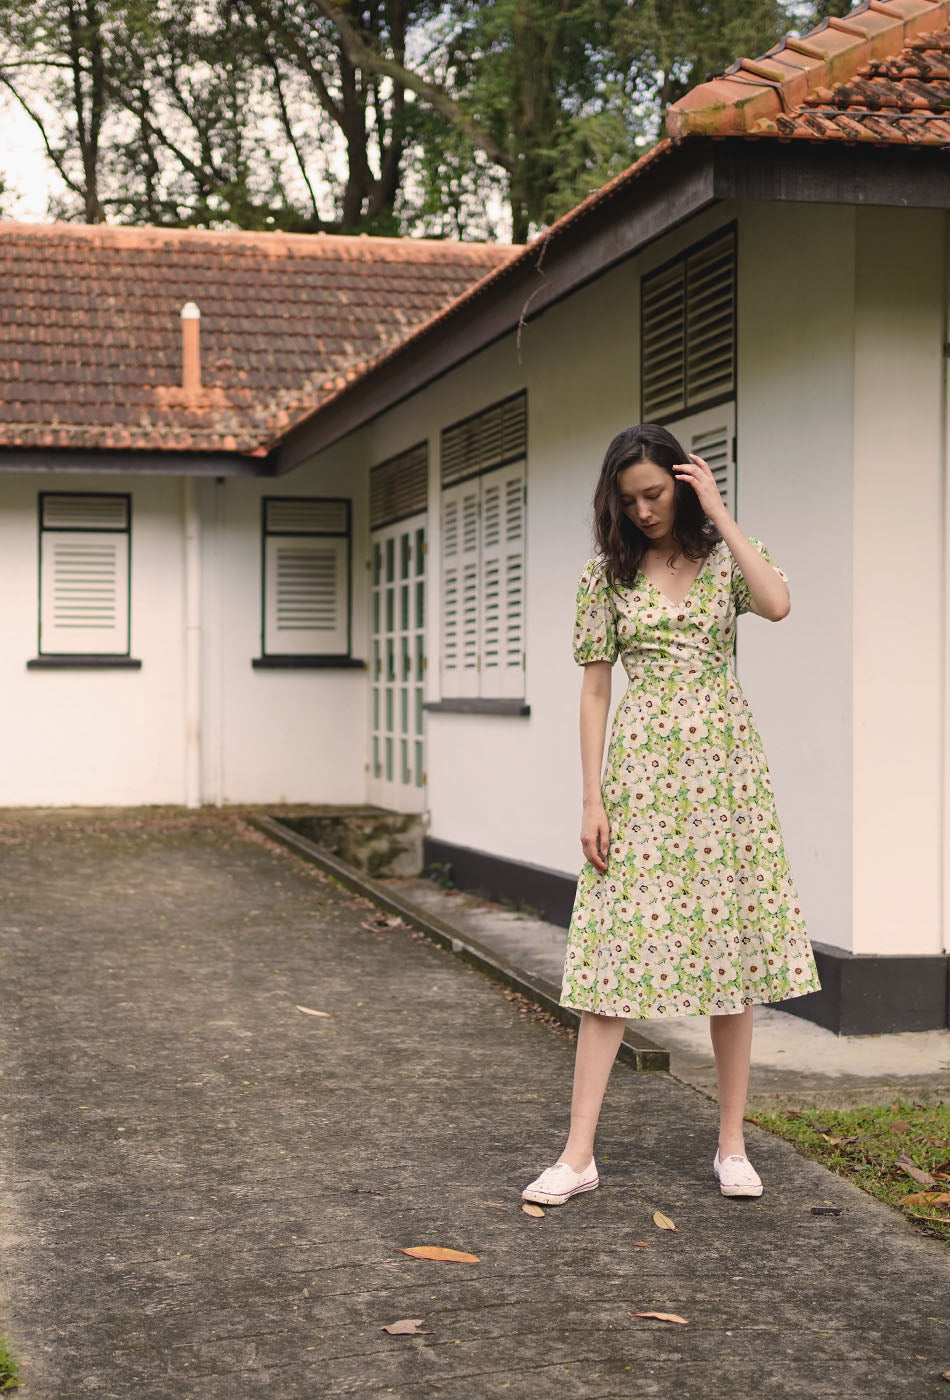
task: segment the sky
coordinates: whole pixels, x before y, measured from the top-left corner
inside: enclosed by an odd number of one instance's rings
[[[38,129],[11,96],[3,95],[0,99],[0,133],[2,131],[0,169],[9,189],[3,200],[4,216],[30,222],[44,222],[48,220],[47,203],[50,192],[62,190],[62,183],[51,169]]]

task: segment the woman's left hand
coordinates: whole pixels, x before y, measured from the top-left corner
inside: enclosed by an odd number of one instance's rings
[[[686,480],[694,489],[704,513],[710,520],[714,521],[729,516],[713,474],[707,462],[695,454],[689,453],[690,462],[674,466],[673,470],[676,480]]]

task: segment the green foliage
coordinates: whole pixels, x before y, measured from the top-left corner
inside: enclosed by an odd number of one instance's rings
[[[19,1367],[17,1362],[4,1339],[0,1336],[0,1391],[11,1390],[21,1384]]]
[[[662,131],[662,111],[690,87],[729,66],[739,55],[760,56],[792,28],[801,31],[849,7],[840,0],[711,0],[576,0],[493,0],[492,4],[449,0],[153,0],[0,0],[0,83],[34,119],[65,190],[50,209],[57,217],[132,222],[486,238],[508,231],[520,242],[556,219],[650,148]]]
[[[431,882],[444,889],[454,889],[456,885],[451,864],[446,862],[432,862],[425,872],[426,876]]]

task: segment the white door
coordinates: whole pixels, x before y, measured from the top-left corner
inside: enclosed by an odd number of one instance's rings
[[[368,799],[373,803],[397,812],[416,812],[424,809],[423,707],[425,595],[426,520],[424,513],[372,531],[372,631],[370,745]]]

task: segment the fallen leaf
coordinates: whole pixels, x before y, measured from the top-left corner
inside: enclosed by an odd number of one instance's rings
[[[634,1242],[636,1246],[641,1247],[650,1247],[648,1242],[642,1241]]]
[[[544,1210],[537,1204],[529,1202],[522,1203],[522,1211],[534,1217],[543,1217],[545,1214]]]
[[[950,1204],[950,1192],[918,1192],[906,1196],[901,1199],[901,1204],[922,1205],[938,1205]]]
[[[906,1154],[901,1154],[896,1160],[895,1165],[901,1168],[916,1181],[923,1185],[931,1186],[935,1184],[935,1178],[928,1172],[917,1167]]]
[[[380,915],[372,921],[361,921],[361,927],[373,932],[386,931],[399,928],[399,929],[408,927],[401,919],[395,916],[391,917]]]
[[[487,1201],[478,1203],[484,1207],[499,1207],[504,1206],[507,1202],[497,1201]]]
[[[895,1121],[890,1124],[890,1131],[897,1133],[902,1134],[910,1130],[911,1124],[905,1121]]]
[[[422,1329],[421,1324],[424,1319],[403,1319],[387,1325],[383,1325],[381,1329],[392,1335],[428,1335],[432,1333],[427,1329]]]
[[[678,1324],[687,1324],[688,1320],[678,1315],[663,1312],[649,1311],[650,1312],[630,1313],[626,1315],[633,1317],[649,1318],[677,1323]]]
[[[653,1221],[659,1228],[669,1230],[676,1230],[677,1228],[672,1219],[657,1209],[653,1215]]]
[[[310,1015],[324,1017],[332,1017],[334,1013],[329,1013],[321,1010],[317,1010],[298,1005],[294,1009]]]
[[[443,1261],[470,1262],[481,1262],[476,1255],[439,1246],[418,1246],[416,1247],[398,1247],[399,1251],[416,1258]]]

